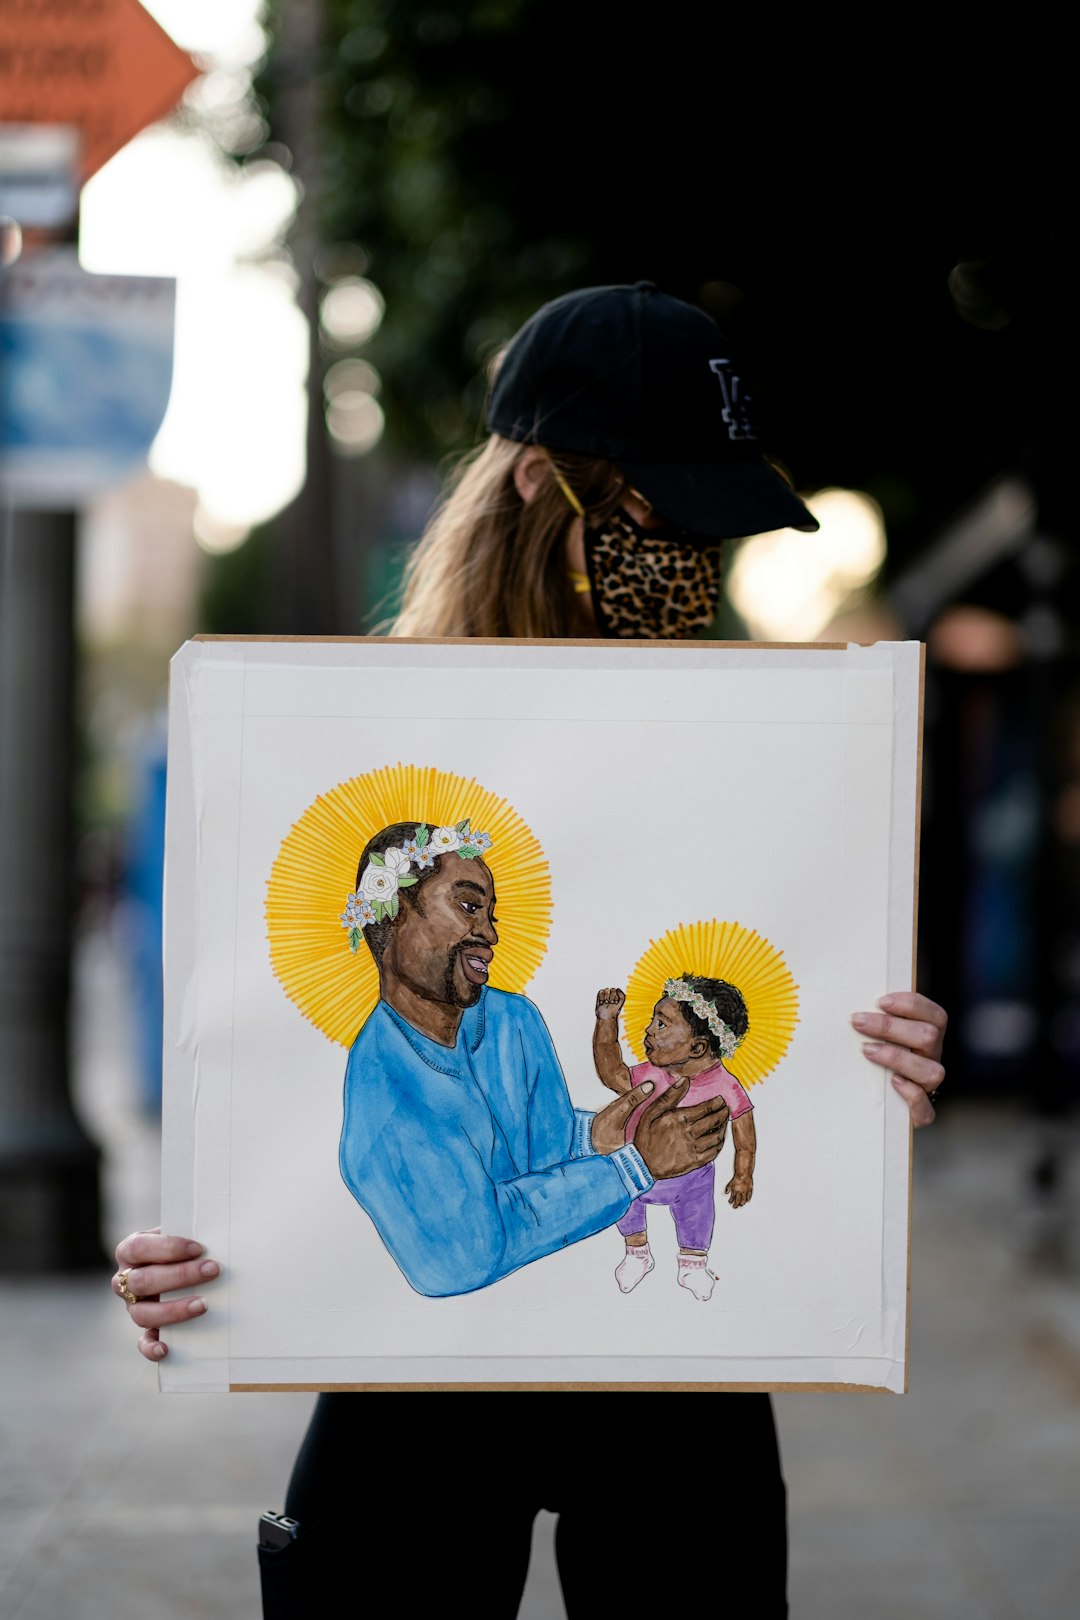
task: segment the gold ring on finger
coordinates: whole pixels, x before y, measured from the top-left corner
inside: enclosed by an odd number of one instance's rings
[[[116,1279],[121,1296],[127,1305],[132,1305],[138,1301],[139,1296],[132,1291],[129,1285],[130,1268],[118,1272]]]

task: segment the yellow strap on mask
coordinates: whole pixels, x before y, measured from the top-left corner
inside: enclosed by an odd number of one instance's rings
[[[585,510],[582,503],[553,462],[551,462],[552,472],[555,479],[571,507],[578,516],[584,518]]]
[[[554,463],[550,461],[553,476],[572,509],[581,518],[585,518],[585,510],[582,503]],[[585,594],[591,592],[591,586],[587,573],[569,567],[567,573],[574,594]]]

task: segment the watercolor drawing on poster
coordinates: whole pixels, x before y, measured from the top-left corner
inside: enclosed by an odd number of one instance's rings
[[[678,927],[649,947],[630,979],[631,1043],[640,1061],[628,1068],[619,1050],[618,1019],[628,996],[616,986],[599,989],[592,1049],[598,1079],[621,1100],[598,1110],[574,1110],[543,1013],[521,993],[546,944],[551,888],[547,863],[532,831],[510,805],[474,781],[400,763],[348,781],[318,799],[287,837],[269,883],[267,914],[275,969],[292,998],[317,1025],[345,1039],[359,1016],[346,1067],[341,1176],[413,1289],[435,1298],[485,1288],[523,1266],[614,1225],[628,1242],[614,1275],[627,1294],[653,1269],[645,1213],[651,1204],[669,1208],[678,1234],[678,1283],[705,1302],[716,1281],[706,1262],[714,1224],[715,1155],[730,1126],[735,1146],[734,1172],[724,1191],[731,1207],[742,1208],[752,1197],[756,1136],[748,1085],[759,1083],[788,1048],[796,1017],[796,989],[779,953],[749,928],[716,921]],[[321,884],[360,848],[355,888],[336,915]],[[471,814],[438,824],[448,803]]]

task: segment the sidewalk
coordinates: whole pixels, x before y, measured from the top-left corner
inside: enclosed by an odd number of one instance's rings
[[[916,1138],[910,1394],[902,1399],[833,1396],[777,1397],[776,1405],[791,1506],[793,1620],[916,1620],[1063,1620],[1076,1614],[1080,1576],[1080,1349],[1075,1202],[1071,1214],[1071,1278],[1033,1266],[1027,1251],[1044,1236],[1031,1208],[1023,1176],[1037,1145],[1031,1127],[1008,1113],[944,1108],[944,1118]]]
[[[1008,1112],[946,1107],[942,1121],[917,1139],[912,1310],[911,1394],[905,1398],[831,1395],[777,1397],[776,1404],[791,1505],[793,1620],[1072,1620],[1080,1586],[1080,1222],[1075,1193],[1057,1234],[1062,1270],[1039,1271],[1028,1256],[1044,1232],[1030,1206],[1023,1173],[1036,1149],[1032,1127]],[[312,1397],[286,1394],[160,1399],[153,1370],[134,1350],[135,1333],[103,1279],[0,1284],[0,1613],[12,1620],[255,1620],[260,1608],[253,1545],[258,1512],[278,1506]],[[127,1111],[134,1088],[125,1038],[124,983],[108,940],[84,950],[79,973],[80,1097],[91,1128],[109,1149],[108,1230],[119,1235],[152,1218],[156,1208],[157,1136]],[[706,1502],[694,1517],[715,1540],[719,1592],[733,1548],[724,1527],[732,1504],[752,1518],[725,1447],[722,1404],[714,1407],[715,1532]],[[521,1620],[562,1620],[548,1515],[540,1515]]]

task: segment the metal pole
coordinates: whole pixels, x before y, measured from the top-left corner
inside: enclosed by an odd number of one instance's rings
[[[74,1113],[68,1089],[71,946],[76,914],[73,853],[73,817],[75,652],[74,609],[76,515],[70,511],[7,511],[4,520],[0,548],[0,1270],[4,1273],[82,1268],[103,1263],[100,1235],[99,1152]]]

